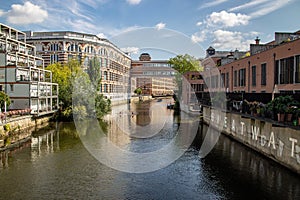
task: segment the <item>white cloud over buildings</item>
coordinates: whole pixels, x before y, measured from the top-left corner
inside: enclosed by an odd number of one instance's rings
[[[48,13],[47,11],[42,9],[41,7],[30,2],[25,2],[23,5],[19,4],[15,4],[11,5],[11,10],[10,10],[3,14],[7,19],[8,22],[14,24],[29,24],[40,23],[47,19],[48,17]]]

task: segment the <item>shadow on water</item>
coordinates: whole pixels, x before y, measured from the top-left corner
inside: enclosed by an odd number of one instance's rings
[[[223,135],[221,135],[218,142],[211,153],[202,159],[202,164],[206,174],[212,182],[217,182],[223,189],[226,197],[230,199],[300,199],[300,176],[291,171],[272,160],[263,156],[251,149]],[[207,133],[208,125],[203,125],[199,127],[198,133],[191,147],[198,150],[200,147]]]

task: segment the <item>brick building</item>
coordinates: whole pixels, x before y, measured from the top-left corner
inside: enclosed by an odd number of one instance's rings
[[[175,71],[168,62],[168,60],[151,60],[149,53],[142,53],[138,59],[140,60],[132,61],[131,78],[132,93],[137,88],[142,88],[142,94],[156,96],[163,96],[172,95],[176,89],[175,76]]]
[[[203,75],[206,84],[210,91],[217,91],[224,90],[228,92],[264,93],[280,92],[281,93],[296,93],[300,92],[300,31],[292,33],[275,33],[275,40],[265,44],[260,44],[258,38],[256,38],[255,43],[250,45],[250,54],[231,60],[233,61],[218,65],[211,57],[207,57],[202,63],[206,69]],[[212,70],[216,65],[218,70]],[[204,91],[208,91],[207,87]]]

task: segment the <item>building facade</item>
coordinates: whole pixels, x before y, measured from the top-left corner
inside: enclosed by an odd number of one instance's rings
[[[58,62],[65,63],[72,59],[75,59],[79,61],[84,69],[88,68],[91,59],[95,58],[99,59],[102,80],[101,83],[100,91],[104,96],[112,101],[112,104],[116,104],[126,102],[130,97],[129,75],[131,64],[131,60],[130,56],[123,52],[108,40],[99,37],[95,35],[75,32],[67,31],[61,31],[59,32],[28,32],[26,39],[27,42],[35,46],[37,50],[37,55],[44,59],[46,66],[50,64]]]
[[[146,95],[157,96],[166,96],[173,95],[176,89],[175,76],[175,71],[168,62],[167,60],[151,60],[149,53],[142,53],[138,61],[132,61],[131,78],[131,89],[132,95],[136,88],[142,88],[142,94]]]
[[[182,85],[182,92],[181,105],[181,109],[187,112],[189,112],[195,110],[199,110],[200,101],[199,103],[199,101],[202,97],[202,95],[204,91],[204,81],[202,76],[202,72],[194,71],[190,71],[183,74]]]
[[[219,70],[210,70],[214,62],[209,62],[209,56],[206,60],[207,65],[203,64],[206,70],[203,75],[206,84],[210,89],[210,91],[217,91],[224,90],[228,92],[264,93],[300,93],[300,31],[292,33],[275,33],[275,40],[266,44],[260,44],[258,38],[256,38],[255,43],[250,45],[249,55],[234,60],[225,64],[218,66],[215,62],[214,65]]]
[[[25,33],[0,23],[0,90],[5,92],[11,98],[11,104],[8,109],[14,110],[17,109],[31,109],[31,113],[40,115],[53,112],[58,109],[58,85],[52,82],[52,72],[44,69],[44,60],[41,58],[36,56],[36,48],[26,42],[26,35]]]

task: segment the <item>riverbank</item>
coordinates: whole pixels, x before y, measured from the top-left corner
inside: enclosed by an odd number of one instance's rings
[[[30,115],[25,115],[27,116],[23,116],[7,119],[6,123],[0,125],[0,151],[4,151],[4,150],[20,146],[23,143],[28,141],[31,137],[31,133],[36,130],[45,127],[49,125],[49,122],[52,116],[42,116],[38,117]]]
[[[240,114],[227,112],[208,107],[203,107],[203,122],[219,130],[224,134],[260,153],[295,172],[300,174],[300,147],[298,142],[300,142],[300,130],[285,126],[280,124],[262,120],[257,118],[244,116]]]

